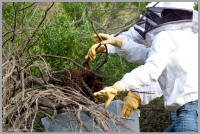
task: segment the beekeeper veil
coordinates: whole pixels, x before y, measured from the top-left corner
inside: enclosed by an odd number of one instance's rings
[[[194,4],[194,2],[163,2],[155,3],[157,2],[152,2],[146,6],[146,9],[144,13],[143,22],[141,22],[137,23],[134,27],[137,32],[146,40],[148,45],[151,45],[152,41],[153,40],[155,35],[162,31],[169,30],[176,30],[191,27],[193,31],[194,32],[198,32],[198,12],[193,10]]]

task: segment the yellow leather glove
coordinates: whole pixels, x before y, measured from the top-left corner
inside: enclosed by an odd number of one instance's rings
[[[114,99],[114,97],[122,92],[123,92],[123,88],[121,84],[118,82],[116,82],[113,86],[107,87],[106,87],[102,90],[98,92],[96,92],[92,95],[96,98],[106,98],[107,100],[104,106],[104,107],[106,110],[112,100]]]
[[[135,110],[138,108],[139,104],[141,101],[140,97],[137,96],[134,92],[130,91],[129,91],[128,95],[124,98],[123,102],[124,102],[121,114],[121,116],[126,118],[130,116],[134,109]]]
[[[100,33],[101,34],[97,34],[104,40],[102,41],[101,42],[96,34],[94,36],[93,34],[94,41],[93,39],[94,43],[101,43],[102,45],[106,44],[110,44],[119,48],[121,48],[123,39],[122,37],[113,37],[108,34]]]
[[[89,49],[88,53],[85,57],[85,59],[91,58],[90,59],[92,60],[96,58],[96,54],[101,53],[105,53],[106,51],[106,49],[104,45],[106,44],[110,44],[117,47],[121,48],[122,43],[123,39],[122,37],[113,37],[107,34],[100,33],[99,36],[104,40],[100,42],[99,38],[98,37],[97,35],[93,35],[94,40],[93,40],[95,44]],[[101,43],[101,45],[97,50],[96,52],[96,49],[99,44],[100,43]]]
[[[92,60],[96,58],[96,54],[101,53],[105,53],[106,51],[106,49],[104,45],[101,45],[97,50],[96,52],[96,48],[98,47],[99,43],[94,45],[89,49],[88,53],[85,57],[85,59],[91,58],[90,59]]]

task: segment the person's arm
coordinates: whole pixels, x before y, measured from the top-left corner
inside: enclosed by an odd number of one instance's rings
[[[156,98],[161,97],[162,95],[162,91],[158,82],[152,82],[149,86],[145,86],[137,90],[134,91],[142,92],[144,93],[139,93],[135,92],[136,95],[140,97],[141,101],[140,104],[143,105],[149,104],[149,102],[150,102]]]
[[[113,54],[117,53],[120,56],[125,56],[128,62],[143,63],[144,63],[147,57],[147,56],[149,49],[145,45],[138,42],[138,40],[143,40],[142,38],[132,26],[128,31],[122,33],[117,37],[122,37],[123,39],[122,45],[121,48],[119,48],[109,44],[107,44],[108,52],[109,54]]]
[[[151,47],[149,51],[149,54],[147,59],[144,65],[142,65],[128,73],[126,73],[122,79],[120,81],[123,86],[124,90],[131,91],[129,90],[140,88],[144,86],[150,85],[152,82],[157,81],[159,77],[163,71],[167,63],[171,52],[174,46],[173,45],[174,42],[172,41],[168,32],[166,31],[162,31],[164,32],[161,32],[156,35]]]

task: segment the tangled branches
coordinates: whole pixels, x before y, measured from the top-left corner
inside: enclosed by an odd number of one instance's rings
[[[41,26],[43,25],[50,10],[54,5],[54,3],[50,3],[48,7],[44,10],[42,19],[36,21],[36,27],[29,25],[25,18],[28,14],[32,14],[29,21],[33,21],[38,8],[38,3],[33,3],[28,5],[25,3],[20,3],[22,6],[13,2],[12,6],[14,15],[12,25],[8,24],[8,22],[4,20],[3,25],[5,33],[3,33],[3,41],[2,48],[3,46],[2,82],[3,102],[2,100],[3,112],[3,131],[15,131],[22,132],[44,131],[44,129],[37,128],[37,124],[41,122],[41,117],[47,116],[53,120],[58,113],[64,112],[75,111],[79,124],[84,127],[88,126],[79,118],[80,112],[86,112],[100,127],[101,131],[113,131],[107,124],[106,121],[113,122],[119,132],[119,126],[124,126],[128,128],[123,122],[121,118],[97,105],[94,101],[97,101],[92,97],[92,93],[95,91],[96,87],[86,81],[84,77],[80,79],[82,86],[73,79],[72,72],[68,69],[52,72],[46,58],[56,58],[68,61],[78,66],[83,74],[86,72],[93,76],[92,81],[102,79],[103,76],[87,68],[67,57],[51,55],[32,55],[29,48],[33,47],[40,37],[43,32],[40,31]],[[39,72],[38,76],[31,73],[31,69],[37,70]],[[68,74],[66,78],[58,75],[59,73]],[[25,11],[30,8],[33,9],[29,12]],[[69,83],[76,85],[72,87]],[[21,18],[18,17],[20,13]],[[19,39],[18,43],[15,42]],[[39,30],[41,34],[38,34]]]
[[[42,87],[26,89],[24,95],[24,99],[22,99],[23,93],[23,91],[19,92],[16,96],[12,97],[10,101],[3,109],[4,112],[3,121],[4,126],[6,124],[11,126],[13,126],[6,131],[33,131],[34,124],[36,117],[38,113],[42,113],[49,117],[52,121],[54,117],[57,113],[57,111],[64,111],[68,112],[71,111],[75,112],[77,116],[79,115],[81,111],[87,112],[95,121],[99,124],[102,131],[111,131],[111,129],[105,123],[105,121],[111,121],[115,124],[117,124],[116,127],[119,125],[123,125],[127,127],[121,120],[120,118],[112,113],[105,110],[72,88],[68,87],[61,87],[50,84]],[[77,121],[81,122],[82,126],[88,126],[80,119]]]

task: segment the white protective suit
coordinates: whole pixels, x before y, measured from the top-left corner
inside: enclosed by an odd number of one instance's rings
[[[166,26],[157,28],[151,31],[146,34],[146,41],[152,46],[148,47],[143,44],[137,42],[138,38],[140,41],[142,38],[135,30],[132,26],[127,32],[118,35],[124,38],[121,49],[111,45],[107,45],[109,54],[116,53],[121,56],[125,56],[128,62],[145,63],[142,65],[128,73],[127,72],[120,81],[126,91],[129,91],[135,89],[139,91],[152,92],[158,91],[158,93],[153,95],[150,97],[145,97],[148,95],[137,93],[137,94],[141,99],[143,103],[147,103],[152,99],[160,96],[159,84],[162,90],[164,98],[164,104],[167,110],[171,111],[175,111],[181,106],[188,102],[190,102],[198,99],[198,31],[198,16],[196,11],[193,11],[193,21],[189,22],[166,25]],[[161,2],[155,7],[170,7],[183,8],[193,10],[193,2]],[[150,3],[147,7],[151,7],[155,3]],[[158,86],[155,81],[159,82]]]

